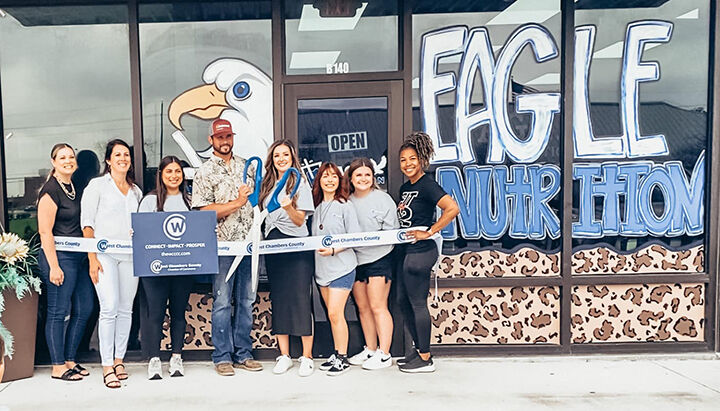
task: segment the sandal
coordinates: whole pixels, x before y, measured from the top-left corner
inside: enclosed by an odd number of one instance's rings
[[[125,371],[125,367],[123,363],[118,364],[112,367],[114,371],[115,374],[120,381],[128,379],[128,375]],[[123,367],[123,372],[119,372],[117,371],[117,367]]]
[[[116,374],[113,372],[109,372],[103,376],[104,385],[109,388],[113,389],[120,388],[122,383],[118,380],[114,380],[108,381],[107,378],[108,377]]]
[[[50,375],[52,379],[57,379],[65,381],[79,381],[83,379],[81,374],[80,374],[73,369],[68,369],[59,377]],[[80,375],[80,378],[72,378],[77,375]]]
[[[71,369],[74,371],[78,374],[84,377],[89,376],[89,371],[87,371],[87,369],[79,364],[75,363],[77,364]]]

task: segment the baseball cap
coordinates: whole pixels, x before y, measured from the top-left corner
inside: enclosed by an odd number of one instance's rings
[[[234,135],[231,124],[228,120],[222,119],[217,119],[212,122],[210,130],[211,136],[232,134]]]

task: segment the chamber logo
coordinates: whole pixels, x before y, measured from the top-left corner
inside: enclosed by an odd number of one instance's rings
[[[104,252],[107,250],[108,246],[108,241],[104,239],[101,240],[97,242],[97,248],[100,252]]]
[[[397,234],[397,239],[402,242],[408,241],[407,240],[407,231],[403,230],[404,231],[399,231]]]
[[[172,240],[179,240],[185,232],[186,226],[185,216],[178,214],[171,214],[164,220],[163,225],[163,231],[166,236],[167,237]]]
[[[329,236],[329,235],[322,238],[321,242],[324,247],[331,247],[333,243],[332,236]]]
[[[251,241],[250,244],[249,242],[246,248],[247,253],[252,254],[253,244]]]
[[[150,268],[153,273],[157,274],[161,272],[162,268],[162,262],[159,260],[153,260],[150,264]]]

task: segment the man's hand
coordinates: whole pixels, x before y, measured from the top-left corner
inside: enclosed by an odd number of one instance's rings
[[[253,192],[252,191],[249,187],[249,186],[245,184],[241,184],[238,190],[238,196],[235,201],[236,201],[239,207],[243,206],[247,203],[249,195]]]

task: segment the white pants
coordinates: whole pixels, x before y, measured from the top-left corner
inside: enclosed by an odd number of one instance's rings
[[[103,366],[112,366],[115,358],[123,359],[126,354],[132,320],[133,301],[136,294],[138,283],[138,278],[133,276],[133,264],[132,259],[119,259],[107,254],[96,254],[103,270],[99,274],[99,281],[95,285],[100,307],[98,326],[99,349]]]

